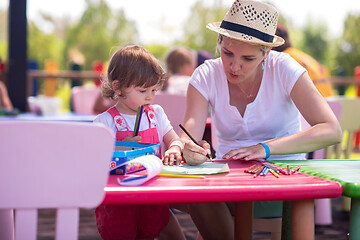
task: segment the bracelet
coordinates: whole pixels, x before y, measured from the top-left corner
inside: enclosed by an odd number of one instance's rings
[[[265,160],[267,160],[270,156],[270,150],[269,146],[265,143],[263,142],[258,143],[261,144],[264,148],[266,152]]]
[[[184,147],[184,145],[180,140],[176,140],[172,142],[169,147],[170,148],[173,146],[178,146],[181,150],[182,151]]]

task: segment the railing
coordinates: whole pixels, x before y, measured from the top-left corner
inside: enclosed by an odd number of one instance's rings
[[[51,80],[55,80],[59,78],[65,79],[69,79],[70,81],[74,80],[79,81],[86,81],[92,79],[98,79],[102,77],[102,74],[100,74],[90,71],[64,71],[55,73],[51,73],[46,71],[32,70],[28,70],[27,78],[28,90],[28,96],[32,95],[31,94],[31,91],[33,84],[34,79],[41,78],[45,78]]]

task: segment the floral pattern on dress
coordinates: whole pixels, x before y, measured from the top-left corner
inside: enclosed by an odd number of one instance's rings
[[[119,131],[120,131],[125,128],[126,128],[126,123],[124,119],[121,115],[118,115],[114,117],[114,119],[115,125],[118,130]]]
[[[156,127],[156,125],[155,114],[153,110],[149,110],[148,113],[148,117],[150,121],[152,127]]]

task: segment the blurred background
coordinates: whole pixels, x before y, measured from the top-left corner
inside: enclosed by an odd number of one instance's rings
[[[107,61],[116,48],[128,43],[140,44],[149,50],[163,62],[167,51],[175,46],[183,46],[195,51],[206,50],[217,58],[216,47],[216,34],[204,28],[207,23],[221,20],[232,4],[233,0],[189,0],[177,1],[155,0],[122,1],[110,0],[74,0],[51,1],[33,0],[0,0],[0,78],[8,85],[10,97],[20,110],[25,110],[20,101],[15,100],[20,97],[14,93],[17,86],[11,85],[11,82],[20,80],[11,80],[11,74],[6,74],[9,69],[10,29],[9,19],[15,19],[9,16],[9,9],[16,13],[17,8],[26,8],[26,35],[15,33],[18,38],[26,38],[26,58],[28,70],[49,71],[53,74],[69,71],[91,72],[96,75],[89,75],[89,79],[77,79],[67,75],[57,79],[56,86],[46,86],[45,81],[35,81],[47,75],[34,74],[30,86],[26,86],[26,96],[43,94],[57,96],[63,100],[62,111],[71,111],[70,96],[71,88],[77,85],[98,85],[100,80],[95,77],[104,73]],[[341,77],[348,80],[347,84],[339,85],[339,78],[334,79],[334,89],[336,94],[357,95],[356,85],[350,84],[355,78],[355,67],[360,64],[360,6],[356,0],[337,2],[321,0],[315,1],[306,0],[298,1],[277,0],[268,2],[279,10],[281,22],[285,23],[288,28],[293,47],[300,49],[327,67],[331,77]]]

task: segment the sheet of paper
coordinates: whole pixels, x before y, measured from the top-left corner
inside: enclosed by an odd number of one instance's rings
[[[140,185],[149,180],[160,173],[162,170],[163,164],[161,160],[161,159],[154,155],[145,155],[140,157],[139,157],[129,161],[123,164],[124,165],[128,164],[135,163],[143,165],[146,169],[147,170],[147,174],[146,178],[142,178],[130,181],[123,182],[120,178],[117,178],[117,180],[120,185],[124,185],[131,186]]]
[[[190,174],[194,175],[198,174],[201,175],[205,175],[223,173],[229,172],[230,170],[227,163],[223,163],[203,162],[205,163],[196,166],[192,166],[185,164],[184,164],[177,166],[164,166],[161,173],[182,174]]]

